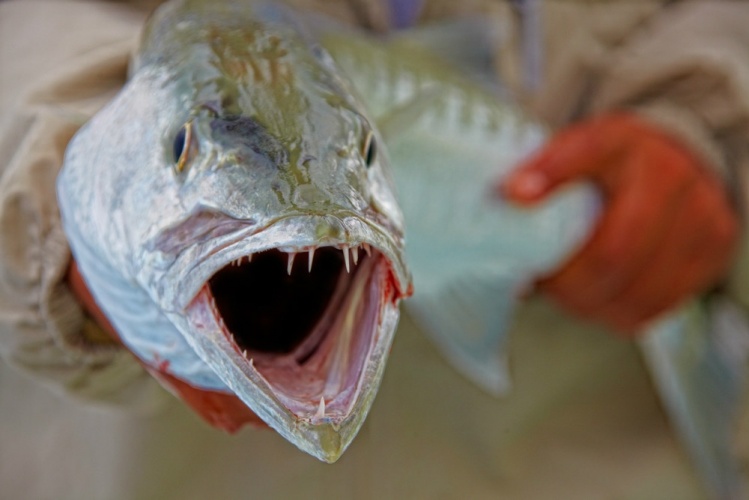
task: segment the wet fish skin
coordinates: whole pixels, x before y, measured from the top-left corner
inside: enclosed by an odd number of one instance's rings
[[[162,5],[148,23],[127,84],[116,98],[79,131],[69,145],[57,188],[64,228],[83,278],[125,343],[147,366],[167,366],[170,374],[201,390],[233,392],[283,436],[322,460],[335,461],[357,433],[377,389],[398,316],[398,301],[410,291],[410,276],[405,264],[403,219],[395,199],[385,147],[370,159],[362,144],[382,138],[328,54],[303,31],[292,11],[268,1],[174,1]],[[321,250],[340,254],[336,310],[320,312],[329,327],[304,362],[292,359],[295,353],[248,352],[227,329],[209,293],[212,276],[239,261],[250,266],[249,257],[272,250],[288,257],[316,250],[316,265],[320,266]],[[359,247],[371,251],[349,270],[342,260]],[[302,384],[300,373],[311,374],[312,382]]]

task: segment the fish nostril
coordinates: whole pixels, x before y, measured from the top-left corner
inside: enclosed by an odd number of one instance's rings
[[[228,149],[237,149],[247,151],[251,151],[254,156],[265,158],[277,167],[287,164],[289,155],[282,143],[261,124],[252,117],[244,116],[229,115],[211,120],[210,126],[215,142]]]
[[[317,157],[312,155],[304,155],[301,159],[300,163],[304,168],[309,169],[313,164],[313,163],[317,161]]]
[[[221,131],[233,134],[243,135],[256,134],[263,130],[263,128],[254,118],[238,115],[230,115],[214,118],[211,122],[211,126],[212,130]]]

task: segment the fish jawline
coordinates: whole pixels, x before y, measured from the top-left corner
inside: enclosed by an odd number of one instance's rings
[[[218,315],[208,287],[203,288],[186,310],[187,327],[194,333],[187,338],[201,357],[207,356],[222,362],[212,364],[221,378],[242,401],[269,425],[300,448],[326,462],[333,462],[343,453],[363,422],[378,388],[398,317],[396,280],[390,264],[381,252],[375,252],[342,286],[343,297],[331,303],[324,318],[330,326],[313,353],[299,363],[297,354],[272,356],[265,353],[246,353],[234,341]]]

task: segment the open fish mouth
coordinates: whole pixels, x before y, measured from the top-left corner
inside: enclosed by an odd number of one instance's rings
[[[330,246],[288,252],[272,249],[238,258],[222,268],[208,281],[189,308],[190,314],[202,324],[217,326],[233,347],[265,380],[279,401],[298,418],[312,423],[341,421],[350,414],[360,375],[376,334],[381,304],[385,299],[387,271],[383,255],[366,244],[359,246],[337,248]]]
[[[213,276],[207,285],[215,315],[224,323],[227,331],[239,349],[253,353],[258,357],[288,355],[298,364],[303,365],[321,344],[324,332],[330,325],[359,269],[359,246],[349,248],[313,247],[301,252],[284,252],[274,249],[238,258]],[[362,259],[371,258],[371,247],[364,243],[365,254]]]
[[[333,462],[343,453],[364,421],[378,388],[398,318],[398,302],[407,293],[387,250],[378,248],[375,241],[343,244],[334,242],[300,245],[287,245],[248,251],[253,245],[239,244],[245,251],[240,254],[234,244],[212,257],[213,262],[219,262],[185,309],[183,332],[200,357],[210,365],[235,394],[269,425],[300,448],[324,461]]]

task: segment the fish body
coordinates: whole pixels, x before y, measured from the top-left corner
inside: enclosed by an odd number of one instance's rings
[[[550,133],[498,90],[466,76],[462,61],[476,59],[476,33],[486,26],[474,25],[473,31],[462,23],[398,36],[385,43],[369,44],[331,34],[325,44],[338,63],[351,77],[386,138],[408,231],[407,257],[413,273],[415,294],[404,306],[460,372],[492,394],[501,395],[512,389],[507,356],[508,336],[523,294],[530,290],[536,277],[552,272],[580,248],[597,222],[602,203],[593,185],[573,184],[533,210],[514,207],[495,196],[493,186],[527,155],[542,146]],[[706,297],[694,300],[648,325],[638,342],[664,406],[709,493],[716,498],[744,498],[745,489],[734,447],[735,433],[746,386],[749,328],[742,310],[726,298]],[[434,57],[452,51],[450,59]]]
[[[233,393],[278,432],[304,450],[326,461],[336,461],[356,433],[376,393],[398,318],[398,301],[410,292],[410,276],[405,264],[403,219],[394,196],[386,152],[378,149],[379,133],[328,54],[300,30],[291,11],[269,2],[202,2],[186,0],[164,4],[148,23],[128,81],[118,96],[81,129],[69,145],[57,185],[64,228],[79,269],[97,301],[129,349],[147,366],[157,367],[198,389]]]
[[[527,155],[541,147],[549,134],[545,127],[527,117],[515,104],[465,77],[448,62],[426,52],[427,48],[404,36],[385,43],[374,44],[331,35],[323,40],[332,55],[352,78],[384,134],[408,230],[407,258],[414,276],[415,294],[405,305],[459,371],[495,396],[508,392],[510,384],[503,352],[509,327],[523,291],[528,290],[535,278],[557,267],[582,244],[598,218],[600,197],[592,185],[575,185],[534,209],[518,208],[493,194],[496,183]],[[373,70],[382,76],[374,79]]]

